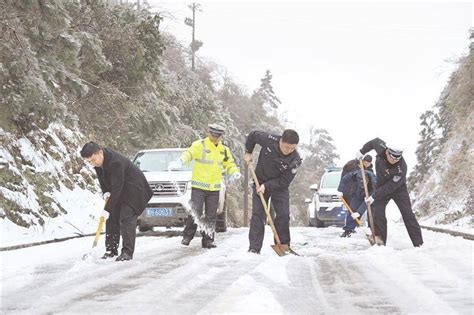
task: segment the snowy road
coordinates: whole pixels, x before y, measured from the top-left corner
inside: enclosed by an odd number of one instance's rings
[[[100,247],[93,258],[82,262],[81,256],[89,250],[91,239],[77,239],[65,242],[0,253],[2,268],[2,314],[99,313],[165,314],[176,313],[195,314],[224,313],[351,314],[382,313],[471,314],[474,308],[473,285],[473,241],[424,230],[425,245],[419,249],[412,248],[403,225],[390,226],[388,247],[370,247],[361,232],[349,239],[339,239],[340,228],[292,228],[293,248],[303,256],[277,257],[269,246],[271,237],[268,226],[262,255],[246,254],[248,229],[231,229],[226,233],[217,234],[217,249],[205,250],[200,248],[200,239],[195,239],[189,247],[180,246],[180,237],[138,237],[134,260],[130,262],[103,261],[96,257],[104,250]]]

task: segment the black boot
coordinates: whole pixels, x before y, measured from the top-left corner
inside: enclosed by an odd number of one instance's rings
[[[100,258],[102,259],[105,259],[112,258],[119,255],[118,254],[118,253],[119,252],[111,250],[113,251],[106,251],[104,255]]]
[[[191,241],[191,239],[187,238],[183,238],[181,242],[182,245],[189,246],[189,245]]]
[[[203,239],[202,242],[202,248],[207,248],[209,249],[217,247],[214,243],[215,242],[211,239]]]
[[[132,260],[132,256],[131,256],[128,254],[123,252],[119,257],[117,257],[116,261],[125,261]]]
[[[351,234],[355,233],[355,231],[349,230],[344,230],[344,232],[339,236],[343,238],[347,237],[351,237]]]
[[[260,250],[254,249],[253,248],[249,248],[248,252],[251,253],[256,254],[260,254]]]

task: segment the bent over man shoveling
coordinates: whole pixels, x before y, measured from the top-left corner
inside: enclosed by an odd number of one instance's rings
[[[105,210],[110,214],[106,222],[106,252],[103,256],[102,259],[112,258],[118,255],[118,250],[120,235],[122,235],[122,251],[120,256],[115,260],[119,261],[132,260],[135,246],[137,218],[144,210],[153,193],[143,173],[126,157],[108,148],[103,148],[94,142],[87,142],[79,153],[89,164],[93,166],[96,172],[104,198],[109,198],[105,206]]]
[[[258,194],[262,193],[266,202],[271,198],[276,215],[274,222],[277,234],[283,247],[289,248],[290,242],[290,238],[289,223],[290,219],[289,212],[289,185],[293,180],[302,161],[296,149],[299,139],[298,133],[290,129],[286,129],[281,136],[269,134],[261,131],[252,131],[248,136],[246,142],[246,151],[244,159],[248,163],[252,161],[252,153],[256,144],[259,144],[261,147],[256,168],[256,175],[260,184],[258,188],[254,184],[252,204],[252,214],[249,235],[249,252],[254,253],[260,253],[264,236],[264,228],[266,216],[264,206]]]

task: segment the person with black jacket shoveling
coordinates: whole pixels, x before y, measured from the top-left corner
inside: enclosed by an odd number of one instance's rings
[[[108,148],[103,148],[94,142],[87,142],[79,153],[89,164],[93,166],[96,172],[104,198],[109,198],[105,206],[105,210],[110,214],[106,222],[106,237],[105,241],[106,249],[103,259],[112,258],[118,255],[118,250],[120,235],[122,235],[122,250],[116,261],[132,260],[135,247],[135,243],[137,220],[138,216],[142,213],[153,194],[151,189],[144,175],[139,168],[134,165],[128,158]]]
[[[290,129],[286,129],[281,136],[269,134],[261,131],[252,131],[248,136],[246,140],[246,152],[244,158],[247,163],[252,162],[252,153],[256,144],[261,146],[255,173],[260,185],[254,184],[252,204],[252,214],[249,233],[249,252],[254,253],[260,253],[264,236],[264,229],[266,216],[265,209],[259,194],[263,194],[266,204],[271,196],[272,204],[276,214],[274,221],[275,228],[282,248],[286,251],[290,251],[290,236],[289,223],[290,219],[289,210],[289,185],[293,180],[302,161],[296,149],[299,139],[297,132]]]
[[[365,212],[367,208],[365,201],[365,191],[361,171],[358,167],[345,174],[342,171],[341,180],[338,187],[338,190],[341,198],[344,198],[345,202],[349,204],[353,212],[354,213],[346,212],[345,223],[343,227],[343,232],[339,237],[350,237],[352,233],[355,233],[356,222],[355,220],[361,217]],[[363,159],[364,172],[366,177],[366,182],[369,183],[368,188],[369,194],[376,190],[376,179],[375,175],[372,171],[371,163],[372,159],[371,155],[366,155]],[[356,159],[355,165],[359,164]]]
[[[344,193],[343,196],[348,204],[351,205],[352,200],[351,200],[354,195],[356,185],[355,181],[351,180],[344,185],[344,190],[338,189],[339,191]],[[344,176],[355,171],[359,170],[359,160],[355,159],[352,159],[345,164],[342,169],[341,178],[341,183]],[[362,160],[364,168],[369,171],[373,172],[372,158],[371,155],[365,155]],[[338,186],[341,188],[341,185]],[[353,209],[356,210],[357,208]]]
[[[365,198],[366,203],[370,204],[373,210],[375,234],[375,241],[380,245],[385,245],[387,241],[387,232],[386,207],[389,201],[393,199],[400,211],[413,246],[418,247],[423,244],[422,233],[418,222],[412,210],[411,203],[406,182],[407,165],[402,155],[403,151],[398,149],[387,146],[385,142],[379,138],[375,138],[365,144],[360,151],[356,153],[356,158],[360,159],[371,150],[375,150],[377,154],[375,165],[377,180],[376,190],[369,196]]]

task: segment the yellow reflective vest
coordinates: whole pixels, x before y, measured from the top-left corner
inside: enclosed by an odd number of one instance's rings
[[[213,191],[217,191],[221,189],[222,176],[224,171],[230,175],[239,171],[236,165],[228,147],[224,145],[220,140],[216,147],[207,136],[207,138],[193,142],[191,146],[182,154],[181,158],[184,164],[187,164],[193,160],[194,162],[192,173],[192,187],[204,190]]]

